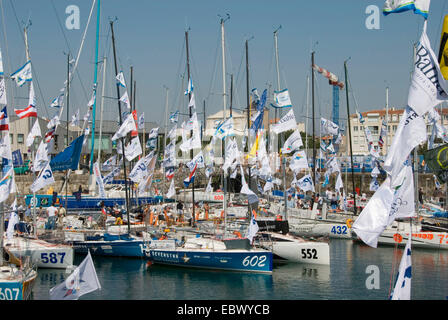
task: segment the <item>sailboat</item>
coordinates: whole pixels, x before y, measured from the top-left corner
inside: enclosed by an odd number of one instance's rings
[[[154,263],[172,265],[181,267],[215,269],[233,271],[268,273],[272,273],[272,251],[258,248],[252,246],[248,238],[236,239],[227,237],[227,207],[226,186],[226,173],[223,169],[222,182],[223,180],[223,200],[224,230],[220,239],[200,234],[194,231],[187,236],[183,238],[181,242],[177,242],[173,239],[169,239],[151,242],[150,255],[150,260]],[[224,23],[229,17],[221,20],[222,55],[223,71],[223,92],[226,93],[225,50]],[[230,130],[227,133],[220,136],[223,146],[223,160],[228,152],[225,146],[226,139]],[[223,94],[223,106],[224,108],[222,124],[229,120],[230,124],[232,118],[226,119],[226,94]],[[193,205],[193,225],[194,223],[194,203]],[[192,172],[197,169],[197,162]],[[188,184],[191,180],[191,173],[189,179]]]

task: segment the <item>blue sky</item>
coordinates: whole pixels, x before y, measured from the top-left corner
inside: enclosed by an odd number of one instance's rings
[[[117,17],[114,27],[117,47],[119,69],[124,71],[128,85],[130,80],[129,69],[132,64],[137,85],[137,109],[145,114],[147,120],[163,123],[165,115],[165,86],[169,88],[169,111],[187,112],[188,101],[183,94],[186,82],[185,49],[184,32],[189,27],[191,66],[198,110],[201,111],[205,99],[207,115],[222,110],[222,81],[219,15],[230,14],[230,19],[225,23],[228,90],[230,86],[230,74],[234,75],[234,108],[243,108],[246,104],[245,60],[244,44],[246,39],[253,37],[249,42],[250,72],[250,86],[261,92],[266,88],[277,89],[273,32],[281,25],[278,35],[281,83],[281,88],[289,88],[297,120],[302,121],[305,114],[306,79],[310,72],[310,52],[313,45],[316,64],[336,74],[343,80],[343,62],[350,57],[348,71],[354,95],[350,94],[351,111],[358,107],[360,111],[385,107],[385,86],[390,88],[390,106],[402,108],[406,102],[411,71],[412,45],[419,39],[424,19],[410,12],[386,16],[380,15],[380,30],[369,30],[364,26],[368,16],[365,12],[367,5],[375,5],[382,9],[385,0],[356,1],[350,0],[331,1],[327,0],[302,1],[284,0],[226,0],[155,1],[149,0],[101,0],[101,17],[100,56],[108,58],[106,96],[116,97],[109,22],[112,17]],[[0,40],[5,72],[13,72],[25,62],[24,44],[21,32],[23,22],[30,18],[32,23],[29,29],[29,43],[34,75],[37,80],[38,106],[41,116],[51,116],[55,111],[47,106],[58,93],[66,77],[66,62],[67,42],[73,55],[78,51],[92,3],[87,0],[2,0],[5,20],[1,25]],[[94,52],[96,13],[95,9],[79,64],[79,74],[75,77],[70,97],[71,114],[79,107],[84,114],[90,97],[94,74]],[[448,11],[447,0],[432,0],[428,23],[428,35],[437,55],[440,36],[441,20]],[[316,77],[316,111],[319,117],[330,117],[332,100],[331,86],[319,73]],[[69,5],[78,5],[81,25],[79,30],[65,29],[65,8]],[[106,97],[104,117],[112,120],[117,118],[117,102]],[[15,105],[26,103],[26,91],[8,88]],[[340,110],[341,119],[346,117],[345,90],[341,93]],[[97,75],[101,81],[101,69]]]

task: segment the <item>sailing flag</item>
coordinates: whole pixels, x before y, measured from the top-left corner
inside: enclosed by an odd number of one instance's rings
[[[341,173],[339,171],[335,185],[335,187],[336,191],[340,192],[340,189],[344,187],[343,184]]]
[[[361,113],[357,111],[356,110],[357,116],[358,114],[359,122],[362,124],[364,124],[365,120],[363,116],[362,117],[362,113]]]
[[[289,165],[291,170],[292,170],[297,173],[300,169],[308,169],[308,163],[306,155],[306,152],[303,150],[299,150],[301,151],[296,151],[292,157],[292,158]]]
[[[259,227],[255,219],[254,211],[253,213],[252,211],[249,227],[246,236],[247,240],[248,238],[251,244],[253,241],[254,236],[255,236],[259,229]]]
[[[169,118],[170,122],[175,123],[179,122],[178,121],[179,111],[174,112],[173,114],[171,114]]]
[[[75,171],[78,167],[78,166],[81,155],[82,147],[85,135],[81,135],[70,143],[71,144],[61,152],[51,159],[50,164],[53,171],[62,171],[70,169]]]
[[[297,125],[297,124],[293,110],[291,110],[293,109],[289,110],[287,114],[280,119],[277,124],[272,125],[271,128],[272,131],[277,134],[290,130],[292,130],[296,129]]]
[[[8,240],[12,240],[14,235],[14,226],[20,222],[17,212],[17,200],[16,198],[11,206],[11,210],[10,215],[8,222],[8,225],[6,233],[7,237]]]
[[[4,174],[0,181],[0,203],[6,201],[11,193],[13,193],[14,189],[14,171],[12,165],[9,170]]]
[[[191,172],[194,168],[196,164],[198,168],[204,168],[205,166],[205,162],[203,154],[201,150],[192,160],[186,163],[186,165],[190,170]]]
[[[424,153],[424,160],[428,167],[434,174],[440,182],[440,183],[444,183],[448,181],[448,143],[435,148],[428,150]]]
[[[154,154],[152,151],[151,153],[142,158],[137,162],[132,170],[129,175],[130,180],[131,180],[136,183],[140,182],[141,180],[149,174],[148,170],[148,166]]]
[[[282,154],[287,154],[296,150],[300,148],[303,144],[300,131],[299,130],[295,130],[288,138],[285,142],[282,149],[281,150]]]
[[[64,89],[62,89],[61,88],[60,93],[56,98],[54,98],[50,105],[50,107],[53,107],[58,108],[62,107],[64,96]]]
[[[156,128],[151,129],[150,133],[149,134],[147,139],[149,140],[154,139],[156,139],[158,135],[159,128],[158,127]]]
[[[138,119],[138,128],[140,129],[144,129],[145,121],[144,116],[144,112],[143,112]]]
[[[49,161],[48,154],[48,147],[47,143],[44,142],[42,139],[37,150],[33,163],[33,170],[34,172],[41,171]]]
[[[415,216],[414,193],[414,185],[412,168],[407,160],[394,183],[389,176],[386,179],[373,195],[351,228],[361,240],[368,245],[375,248],[377,247],[378,238],[387,227],[397,218],[407,218]]]
[[[72,115],[71,121],[71,125],[74,126],[78,126],[79,124],[79,116],[80,110],[78,109],[76,113]]]
[[[93,166],[93,170],[96,181],[96,183],[98,186],[98,192],[99,196],[103,198],[106,197],[106,193],[105,193],[103,177],[102,177],[99,166],[99,162],[95,162]]]
[[[175,169],[172,167],[170,167],[165,169],[165,176],[167,180],[169,180],[173,178],[174,176]]]
[[[118,130],[114,135],[111,140],[114,141],[120,138],[125,137],[128,132],[135,130],[133,131],[137,130],[134,119],[133,115],[130,113],[122,124]]]
[[[107,184],[112,182],[114,177],[118,175],[120,172],[120,167],[115,167],[110,173],[103,178],[103,184]]]
[[[206,192],[208,193],[213,192],[213,188],[211,184],[211,182],[212,178],[210,177],[206,188],[205,191]]]
[[[196,163],[193,169],[190,173],[188,177],[182,182],[184,182],[184,186],[187,188],[190,184],[190,183],[194,182],[195,175],[198,165],[197,163]]]
[[[117,83],[118,85],[123,87],[126,88],[126,86],[123,72],[121,71],[116,77]]]
[[[430,4],[430,0],[386,0],[383,9],[383,14],[386,16],[391,13],[398,13],[406,11],[413,10],[415,14],[420,14],[427,20]]]
[[[279,108],[283,108],[292,107],[292,102],[291,102],[288,89],[283,89],[285,90],[278,91],[274,91],[274,100],[275,104],[273,104],[274,107]]]
[[[379,186],[379,184],[376,178],[377,177],[373,177],[371,181],[369,189],[370,191],[374,191],[378,190]]]
[[[60,124],[60,122],[59,115],[57,114],[48,122],[47,127],[48,129],[52,128]]]
[[[167,138],[171,139],[169,140],[172,141],[176,139],[176,135],[177,127],[176,124],[169,132],[167,136]]]
[[[416,49],[413,75],[408,95],[408,106],[412,108],[419,116],[422,116],[432,108],[442,102],[448,99],[448,82],[442,76],[437,58],[431,47],[429,39],[426,33],[427,21],[425,20],[421,37]]]
[[[137,135],[136,137],[132,138],[128,145],[125,146],[125,156],[128,161],[131,161],[136,157],[141,154],[142,154],[142,149],[139,138]]]
[[[50,128],[46,133],[45,136],[44,140],[45,138],[45,143],[48,143],[53,139],[55,132],[56,127],[52,127],[54,128]]]
[[[116,165],[117,167],[117,155],[114,155],[105,161],[102,165],[101,170],[106,171],[111,171]]]
[[[411,288],[412,270],[411,247],[411,242],[412,237],[409,235],[407,243],[403,252],[403,255],[400,264],[398,273],[393,292],[390,298],[392,300],[411,300]]]
[[[15,80],[18,87],[19,86],[23,86],[27,81],[31,81],[32,80],[31,61],[27,61],[26,63],[15,72],[11,75],[11,78]]]
[[[259,144],[261,135],[262,137],[262,132],[260,131],[258,131],[256,135],[256,138],[254,143],[249,153],[247,154],[246,159],[253,158],[257,156],[257,152],[259,149]]]
[[[426,125],[425,120],[409,107],[407,107],[404,112],[401,119],[384,163],[384,170],[392,176],[392,181],[397,176],[410,153],[415,147],[427,140]]]
[[[124,94],[123,94],[119,100],[120,101],[126,104],[127,108],[128,109],[130,110],[131,109],[131,105],[127,90],[126,90]]]
[[[321,118],[321,126],[322,134],[325,135],[329,134],[333,135],[337,135],[339,131],[339,126],[333,122],[324,118]]]
[[[31,80],[29,90],[29,102],[28,107],[27,107],[23,109],[14,109],[15,112],[20,119],[22,119],[28,117],[37,117],[36,102],[36,100],[34,90],[33,82]]]
[[[304,176],[299,180],[297,181],[297,185],[303,192],[310,191],[315,192],[315,190],[311,175],[309,174]]]
[[[226,137],[235,135],[233,130],[234,126],[233,117],[229,117],[221,122],[216,129],[215,134],[214,132],[214,137],[221,139],[223,139]]]
[[[33,183],[30,188],[33,193],[34,193],[50,184],[55,183],[55,181],[51,168],[50,163],[48,163],[45,167],[40,173],[38,177]]]
[[[0,157],[3,158],[10,160],[14,159],[13,158],[11,147],[10,139],[10,135],[9,134],[5,134],[4,136],[0,138]]]
[[[384,144],[384,137],[386,137],[387,133],[387,126],[385,120],[383,120],[379,138],[378,141],[378,145],[382,148]]]
[[[187,89],[186,89],[184,94],[187,95],[190,93],[192,93],[194,88],[192,82],[191,77],[188,82],[188,86]]]
[[[5,105],[2,110],[0,112],[0,131],[9,131],[9,120],[7,114],[7,108]]]
[[[174,183],[174,179],[172,179],[170,185],[169,189],[166,195],[166,198],[172,198],[175,194],[176,196],[176,193]]]
[[[66,280],[62,283],[50,289],[50,300],[78,300],[81,296],[102,288],[98,279],[93,261],[89,250],[86,258],[82,262]]]
[[[448,80],[448,15],[445,15],[442,28],[440,44],[439,51],[438,60],[442,74],[445,80]]]
[[[240,154],[237,143],[235,139],[230,139],[226,145],[225,156],[225,160],[223,165],[222,168],[225,173],[228,169],[232,164],[235,160],[238,161]]]
[[[6,89],[5,78],[1,76],[0,81],[0,104],[2,105],[6,105],[7,103]]]
[[[257,195],[250,189],[246,181],[245,180],[243,168],[241,164],[240,163],[241,177],[241,181],[242,187],[240,191],[240,193],[245,194],[248,196],[248,203],[251,204],[258,203],[259,199]]]

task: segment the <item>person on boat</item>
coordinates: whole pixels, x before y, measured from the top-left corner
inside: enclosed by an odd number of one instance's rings
[[[57,221],[58,209],[52,204],[51,206],[47,208],[47,214],[48,218],[46,227],[44,227],[48,230],[53,230],[55,229],[56,221]]]
[[[420,186],[418,193],[418,199],[420,204],[422,205],[423,203],[424,198],[424,194],[422,189]]]
[[[28,223],[32,221],[32,215],[31,208],[31,204],[29,204],[26,209],[25,212],[25,222],[29,222]]]
[[[177,204],[176,209],[177,207],[177,213],[179,216],[183,214],[183,205],[182,201],[179,201]]]
[[[63,220],[66,216],[66,210],[62,203],[59,206],[58,215],[58,219],[57,223],[58,227],[62,229],[63,227]]]
[[[288,195],[287,206],[287,208],[295,208],[295,205],[294,200],[293,200],[291,195]]]

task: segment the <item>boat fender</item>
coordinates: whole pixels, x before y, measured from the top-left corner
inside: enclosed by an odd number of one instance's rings
[[[353,220],[349,218],[349,219],[346,220],[346,224],[348,228],[352,228]]]

